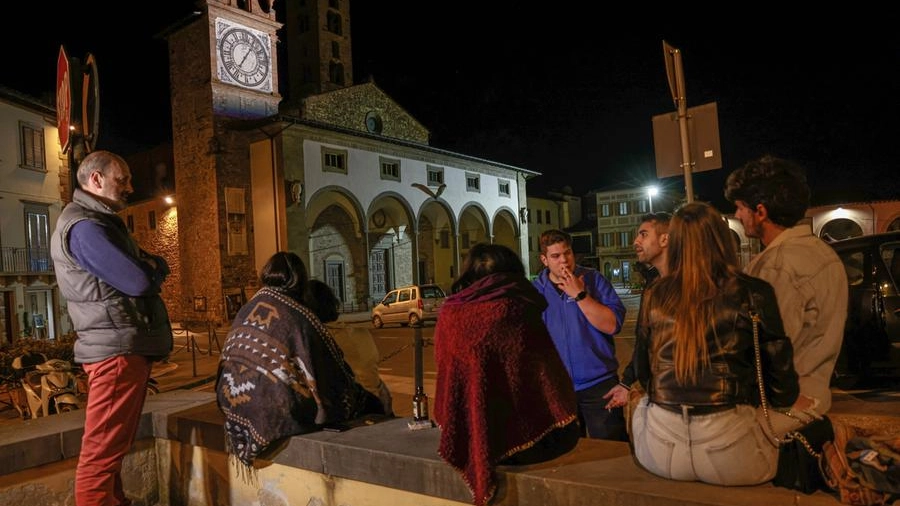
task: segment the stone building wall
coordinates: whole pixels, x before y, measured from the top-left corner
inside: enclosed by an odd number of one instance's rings
[[[309,97],[305,100],[302,115],[304,119],[321,122],[363,132],[369,132],[366,121],[367,115],[377,116],[377,129],[376,133],[386,137],[406,140],[428,145],[430,132],[373,83],[366,83],[360,85]]]
[[[166,203],[159,197],[130,205],[125,210],[119,213],[141,248],[148,252],[165,258],[171,271],[162,287],[162,296],[172,321],[181,321],[190,309],[183,303],[181,295],[181,265],[178,238],[178,212],[175,206]]]

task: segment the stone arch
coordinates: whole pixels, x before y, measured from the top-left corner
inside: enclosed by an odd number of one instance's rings
[[[519,224],[514,211],[507,207],[500,207],[495,213],[492,220],[492,242],[509,247],[518,253],[522,256],[520,241],[519,242],[520,232]]]
[[[367,270],[365,241],[362,240],[365,225],[363,207],[356,197],[343,188],[335,185],[318,189],[310,198],[306,207],[306,220],[309,232],[307,238],[308,246],[307,267],[310,277],[325,281],[349,310],[368,306],[369,283]]]
[[[400,193],[393,191],[386,191],[380,193],[373,198],[367,211],[366,231],[395,227],[402,225],[411,226],[415,224],[415,220],[416,214],[405,197]],[[385,212],[385,220],[380,226],[374,219],[376,213],[380,210]]]
[[[415,214],[407,199],[399,193],[392,191],[385,191],[373,198],[369,206],[366,221],[365,233],[369,270],[368,274],[370,286],[369,295],[371,300],[380,300],[389,291],[396,287],[415,283],[416,265],[415,243],[416,225]]]
[[[476,202],[469,202],[461,208],[458,221],[458,234],[460,246],[460,257],[464,256],[470,245],[480,242],[491,242],[492,230],[492,224],[488,217],[488,214],[482,205]]]
[[[885,232],[898,231],[900,231],[900,217],[897,217],[890,221],[885,230]]]
[[[819,236],[823,239],[829,242],[842,239],[859,236],[863,235],[863,230],[859,223],[849,218],[837,218],[828,221],[821,227]]]
[[[456,218],[450,205],[442,198],[424,200],[418,211],[415,228],[417,249],[416,276],[419,283],[436,283],[448,292],[453,280],[451,273],[456,257],[455,241],[451,240],[456,236]]]
[[[343,209],[348,215],[354,218],[354,224],[357,234],[361,234],[363,230],[363,206],[356,196],[344,187],[334,185],[330,185],[318,189],[308,198],[306,206],[306,222],[307,227],[311,227],[322,210],[332,205],[337,205]]]

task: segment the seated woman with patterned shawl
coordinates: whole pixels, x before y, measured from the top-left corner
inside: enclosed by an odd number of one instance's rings
[[[307,271],[301,259],[295,253],[279,252],[272,256],[262,270],[261,277],[262,288],[239,311],[224,344],[219,366],[216,388],[218,406],[225,416],[226,450],[248,468],[252,468],[254,459],[279,439],[318,430],[329,424],[340,424],[369,413],[384,414],[384,409],[379,400],[358,384],[339,347],[313,312],[303,304],[308,287]]]
[[[581,435],[576,414],[576,397],[573,384],[541,317],[548,303],[526,278],[523,264],[517,254],[505,246],[479,243],[470,250],[460,275],[440,311],[434,335],[437,370],[434,417],[441,429],[438,452],[444,460],[459,471],[472,492],[474,504],[480,506],[488,503],[496,493],[494,470],[497,465],[529,464],[553,459],[573,449]]]

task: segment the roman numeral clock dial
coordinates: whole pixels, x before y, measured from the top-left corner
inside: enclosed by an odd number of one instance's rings
[[[221,81],[252,89],[271,92],[271,65],[269,35],[251,29],[217,20],[216,30],[217,36],[218,72]]]

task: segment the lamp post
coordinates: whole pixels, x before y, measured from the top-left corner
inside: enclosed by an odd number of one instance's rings
[[[649,201],[649,212],[653,214],[653,200],[652,202],[653,197],[659,193],[659,190],[657,186],[651,186],[647,188],[648,199]]]

